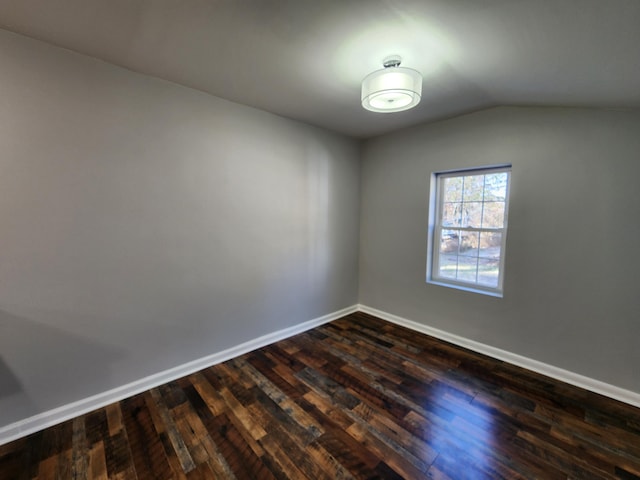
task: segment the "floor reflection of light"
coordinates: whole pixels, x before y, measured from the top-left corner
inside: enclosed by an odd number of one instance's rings
[[[493,417],[480,406],[469,404],[472,398],[461,392],[458,397],[451,387],[435,380],[427,386],[423,407],[427,414],[429,423],[424,431],[427,435],[426,440],[443,458],[456,462],[459,468],[464,471],[464,478],[475,478],[476,473],[482,478],[486,478],[486,473],[494,471],[495,465],[492,458],[492,453],[495,443],[495,425]]]

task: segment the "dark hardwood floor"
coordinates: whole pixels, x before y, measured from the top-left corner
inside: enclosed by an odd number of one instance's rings
[[[414,332],[359,312],[347,317],[0,447],[0,479],[108,478],[119,479],[215,478],[270,479],[431,478],[436,479],[532,478],[541,479],[640,479],[640,410]]]

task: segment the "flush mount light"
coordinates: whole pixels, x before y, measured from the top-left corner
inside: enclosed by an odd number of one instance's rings
[[[402,59],[398,56],[391,56],[384,59],[383,64],[384,68],[376,71],[365,77],[362,83],[362,91],[361,98],[363,108],[376,112],[397,112],[407,110],[414,107],[420,102],[422,89],[422,76],[418,71],[400,66]]]

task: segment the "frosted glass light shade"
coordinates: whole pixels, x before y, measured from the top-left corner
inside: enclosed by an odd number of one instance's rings
[[[374,72],[365,77],[362,83],[361,99],[363,108],[376,112],[398,112],[412,108],[420,102],[422,90],[422,77],[420,73],[413,69],[401,67],[389,67]]]

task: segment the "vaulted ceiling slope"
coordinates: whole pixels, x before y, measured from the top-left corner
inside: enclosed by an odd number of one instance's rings
[[[444,118],[495,105],[538,105],[608,107],[640,107],[640,0],[178,0],[0,0],[0,28],[30,36],[140,72],[208,92],[214,95],[363,139],[421,122]],[[393,114],[375,114],[360,107],[360,82],[365,75],[381,67],[382,59],[391,54],[401,54],[404,65],[421,71],[424,76],[422,103],[414,110]]]

